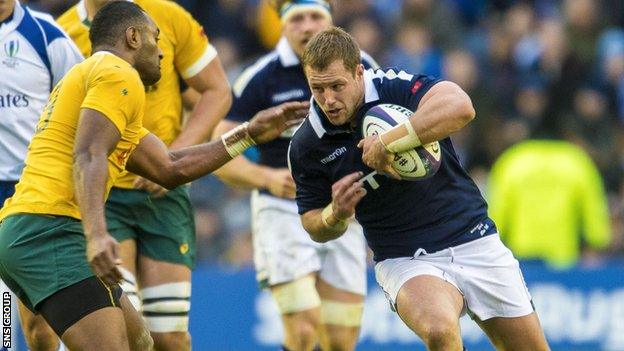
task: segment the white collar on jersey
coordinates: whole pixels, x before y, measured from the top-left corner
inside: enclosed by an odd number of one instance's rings
[[[10,21],[5,23],[1,26],[0,35],[0,39],[17,28],[21,22],[24,16],[25,11],[21,5],[19,1],[15,1],[15,7],[13,13],[13,17]]]
[[[375,78],[375,74],[373,69],[369,69],[364,71],[364,75],[363,76],[365,92],[364,101],[366,103],[370,103],[379,100],[379,94],[373,82],[373,78]],[[310,122],[315,132],[320,139],[326,132],[321,121],[321,117],[317,112],[313,105],[313,97],[310,102],[311,102],[309,117]]]
[[[289,67],[299,65],[300,61],[298,57],[290,45],[285,37],[281,37],[281,38],[276,46],[276,51],[278,54],[281,64],[285,67]]]
[[[79,18],[81,22],[84,22],[88,17],[88,16],[85,3],[84,4],[84,0],[80,0],[80,2],[76,5]],[[126,0],[132,2],[134,1],[132,0]]]

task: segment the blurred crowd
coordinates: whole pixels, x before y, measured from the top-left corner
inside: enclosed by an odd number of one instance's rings
[[[335,23],[353,34],[361,46],[383,66],[397,66],[407,70],[446,78],[459,84],[471,96],[477,112],[476,120],[452,138],[461,159],[486,195],[488,174],[497,157],[511,145],[529,138],[551,138],[567,140],[585,149],[600,171],[607,196],[612,229],[610,245],[599,257],[620,256],[624,253],[624,10],[624,0],[336,0],[334,16]],[[272,48],[279,36],[279,21],[262,0],[178,0],[203,26],[210,40],[216,47],[232,84],[245,66]],[[218,263],[237,266],[252,266],[249,198],[247,192],[232,189],[210,176],[193,183],[191,193],[195,204],[199,263]],[[62,0],[31,1],[27,4],[58,15],[76,1]]]

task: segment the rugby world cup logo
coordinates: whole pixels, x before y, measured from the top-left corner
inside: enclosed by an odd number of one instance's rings
[[[19,51],[19,47],[20,45],[19,40],[10,40],[4,44],[4,52],[6,56],[2,62],[5,65],[11,68],[17,67],[18,63],[16,56]]]

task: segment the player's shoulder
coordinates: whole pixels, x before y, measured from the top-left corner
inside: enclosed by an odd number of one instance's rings
[[[186,17],[191,15],[182,6],[173,1],[167,0],[135,0],[135,3],[139,6],[155,20],[159,26],[162,21],[169,23],[175,24],[175,21],[181,17]]]
[[[386,67],[388,68],[369,69],[365,71],[365,81],[375,87],[381,97],[400,91],[408,89],[415,93],[419,91],[424,91],[439,82],[444,80],[430,75],[418,73],[412,73],[396,67]]]
[[[394,81],[400,82],[401,81],[410,81],[414,79],[414,77],[419,75],[411,73],[399,68],[395,67],[386,67],[384,68],[376,68],[367,69],[366,71],[371,80],[381,83],[388,83]]]
[[[295,131],[291,139],[290,145],[289,156],[290,158],[294,158],[300,160],[311,151],[318,147],[321,142],[321,138],[314,126],[310,116],[308,116],[300,126]]]
[[[244,90],[250,88],[256,88],[268,79],[272,78],[279,65],[279,56],[275,50],[269,53],[264,55],[243,70],[242,72],[235,81],[233,87],[234,94],[237,96],[241,96]]]
[[[138,72],[127,62],[114,54],[106,52],[98,52],[93,55],[84,61],[84,66],[88,67],[88,75],[87,79],[90,81],[97,81],[103,79],[107,79],[117,81],[127,81],[135,85],[142,85]]]

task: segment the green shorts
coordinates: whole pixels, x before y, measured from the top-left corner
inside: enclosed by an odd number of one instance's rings
[[[128,239],[134,239],[137,243],[137,252],[154,260],[186,265],[190,268],[194,268],[196,250],[195,245],[195,224],[187,186],[181,186],[168,192],[165,196],[158,198],[151,197],[147,191],[139,190],[112,188],[106,206],[106,216],[108,229],[111,235],[119,242]]]
[[[43,300],[64,288],[77,283],[94,275],[86,259],[86,242],[81,222],[76,219],[68,217],[30,214],[16,214],[5,218],[0,224],[0,277],[30,310],[36,311]]]

